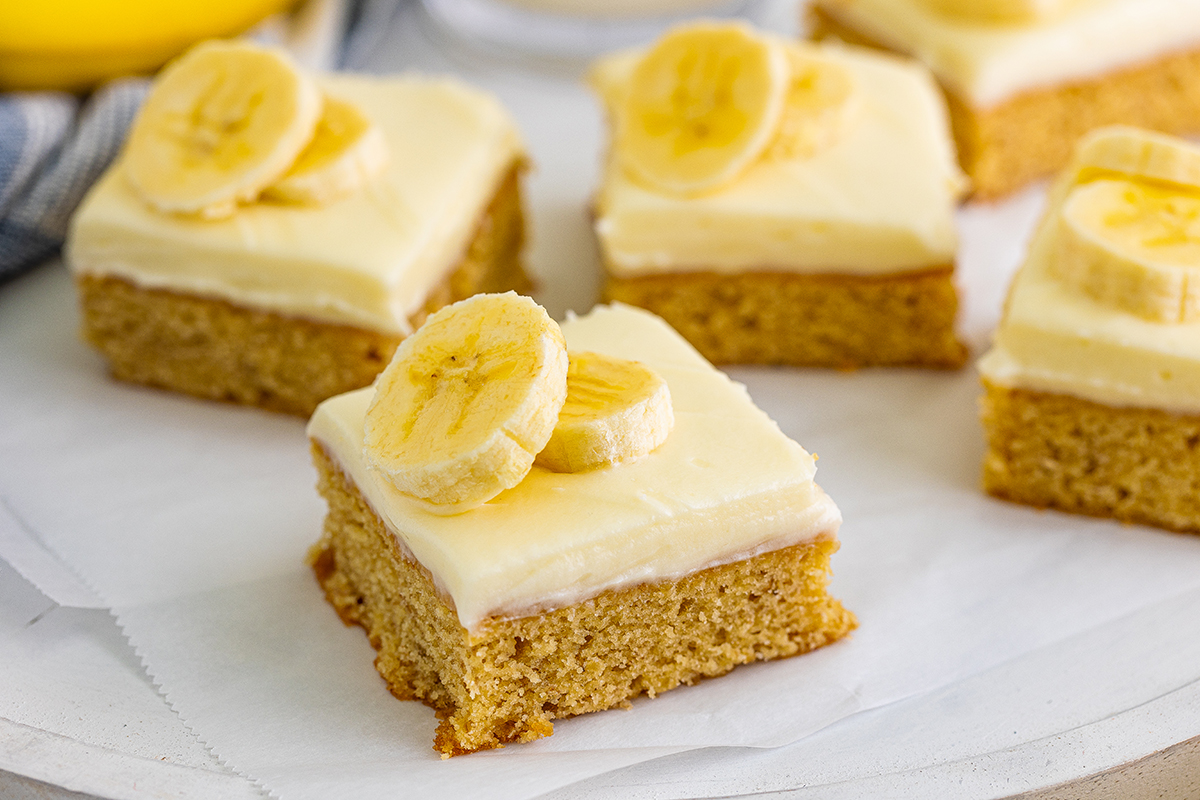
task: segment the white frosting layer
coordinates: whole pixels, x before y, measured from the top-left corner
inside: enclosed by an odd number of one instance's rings
[[[857,106],[841,139],[810,157],[762,159],[731,185],[699,197],[672,196],[641,184],[619,166],[619,153],[611,156],[598,199],[596,228],[609,269],[618,278],[667,272],[711,271],[730,273],[759,270],[870,275],[944,266],[954,261],[957,243],[953,212],[962,186],[942,99],[925,69],[867,51],[833,46],[792,45],[814,58],[826,59],[846,69],[854,82]],[[639,54],[611,56],[597,66],[593,76],[615,114]]]
[[[977,363],[981,375],[992,383],[1001,386],[1070,395],[1108,405],[1157,408],[1183,413],[1200,413],[1200,323],[1164,325],[1098,303],[1052,274],[1049,268],[1057,226],[1042,226],[1026,264],[1013,283],[1004,320],[995,337],[993,348]]]
[[[642,361],[660,373],[670,386],[676,423],[664,445],[633,464],[564,475],[536,468],[517,486],[479,508],[452,517],[429,514],[367,467],[363,454],[363,419],[374,390],[368,388],[326,400],[315,412],[307,431],[341,466],[382,519],[452,601],[462,624],[470,630],[492,616],[516,616],[575,603],[612,588],[678,577],[703,568],[836,533],[842,517],[834,504],[814,482],[815,460],[754,405],[743,387],[712,367],[666,324],[647,312],[623,306],[602,307],[562,325],[568,347]]]
[[[1178,324],[1157,322],[1097,300],[1055,273],[1054,262],[1062,229],[1059,222],[1061,208],[1076,180],[1070,176],[1078,169],[1074,164],[1052,189],[1047,210],[1031,244],[1027,259],[1011,285],[1003,320],[994,337],[993,348],[978,361],[978,370],[987,381],[999,386],[1069,395],[1111,406],[1155,408],[1181,413],[1200,413],[1200,321]]]
[[[1094,78],[1126,66],[1147,62],[1164,55],[1200,47],[1200,0],[1075,0],[1059,17],[1029,25],[982,25],[938,15],[920,0],[818,0],[818,6],[843,24],[892,49],[908,54],[926,63],[948,89],[976,108],[989,108],[1026,91]]]
[[[524,152],[513,122],[496,100],[453,80],[406,77],[380,78],[329,76],[319,82],[329,94],[355,103],[382,129],[390,149],[390,165],[372,184],[344,198],[320,207],[261,202],[243,206],[230,219],[211,221],[159,214],[141,202],[128,186],[119,161],[99,180],[73,219],[67,245],[67,262],[77,272],[122,277],[146,288],[162,288],[226,300],[236,304],[324,322],[343,323],[394,334],[409,333],[408,316],[421,307],[429,290],[443,280],[464,255],[482,214],[504,175]]]

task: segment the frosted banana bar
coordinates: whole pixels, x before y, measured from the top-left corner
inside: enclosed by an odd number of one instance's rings
[[[1176,133],[1200,131],[1200,96],[1192,89],[1200,79],[1200,0],[816,0],[808,7],[810,35],[875,46],[916,58],[930,67],[942,85],[949,101],[962,166],[971,178],[976,197],[1000,197],[1065,166],[1080,135],[1103,125],[1123,123]]]
[[[977,364],[985,385],[983,416],[988,442],[983,481],[988,492],[1008,500],[1200,533],[1200,323],[1194,289],[1200,276],[1200,148],[1182,140],[1135,128],[1113,126],[1088,135],[1051,191],[1047,209],[1009,293],[1005,313],[991,349]]]
[[[429,312],[472,293],[527,286],[520,259],[524,234],[519,183],[525,157],[520,137],[510,117],[494,98],[453,80],[423,77],[308,76],[286,63],[263,91],[277,102],[256,105],[245,126],[226,125],[223,119],[243,106],[234,87],[264,79],[255,66],[248,77],[235,77],[228,50],[208,45],[191,52],[205,56],[181,77],[170,66],[159,79],[121,157],[92,189],[71,222],[65,254],[80,291],[84,336],[105,355],[115,377],[197,395],[308,415],[323,398],[371,383],[399,343]],[[197,122],[180,138],[173,131],[181,109],[195,109]],[[294,84],[307,88],[290,105],[277,97]],[[215,134],[213,130],[245,130],[242,141]],[[315,120],[307,98],[309,88],[319,99]],[[268,169],[240,160],[260,155]]]
[[[854,626],[854,617],[825,591],[841,513],[814,481],[815,460],[754,406],[744,388],[717,371],[665,323],[647,312],[614,304],[561,324],[566,351],[593,360],[576,368],[606,379],[609,401],[640,409],[645,396],[639,372],[609,372],[611,364],[635,361],[666,382],[673,411],[660,444],[601,465],[567,465],[568,472],[527,465],[522,480],[461,514],[430,508],[429,499],[408,493],[372,463],[374,449],[364,437],[377,398],[369,388],[332,398],[320,405],[307,428],[329,510],[322,537],[309,556],[328,598],[345,621],[361,624],[380,653],[375,664],[397,697],[422,700],[440,713],[435,749],[448,756],[551,735],[553,719],[624,705],[631,699],[727,672],[739,664],[795,655],[837,640]],[[402,432],[413,409],[422,408],[420,424],[458,430],[499,424],[516,439],[547,441],[541,423],[471,389],[470,379],[422,369],[423,357],[404,366],[418,390],[393,407],[393,431]],[[585,414],[571,399],[536,388],[546,373],[523,371],[511,345],[503,345],[504,360],[480,353],[477,337],[457,346],[438,331],[439,351],[456,365],[479,354],[495,399],[534,391],[548,403],[561,405],[556,430]],[[453,436],[422,437],[427,467],[437,469],[473,450]],[[439,391],[422,389],[426,380],[460,382]],[[630,430],[639,420],[608,420],[609,429]],[[596,398],[583,403],[599,419]]]
[[[612,138],[596,206],[595,228],[606,272],[605,296],[658,313],[715,363],[770,363],[843,367],[885,365],[960,366],[967,353],[954,332],[957,303],[953,274],[957,243],[954,213],[962,185],[941,97],[925,70],[862,50],[792,43],[737,25],[701,24],[678,29],[647,50],[613,54],[595,64],[590,77],[608,112]],[[724,85],[712,75],[734,76]]]

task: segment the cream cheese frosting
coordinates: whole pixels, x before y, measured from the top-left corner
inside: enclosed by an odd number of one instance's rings
[[[1165,55],[1200,48],[1200,0],[1073,0],[1062,13],[1037,23],[1017,25],[978,24],[941,15],[920,0],[821,0],[819,7],[842,24],[887,47],[912,56],[925,63],[951,92],[978,109],[990,108],[1027,91],[1089,79]]]
[[[307,432],[340,466],[410,555],[431,573],[437,586],[454,605],[461,623],[471,630],[491,617],[520,616],[579,602],[608,589],[672,578],[767,551],[836,534],[842,516],[835,505],[814,481],[815,460],[752,403],[744,387],[717,371],[664,322],[647,312],[616,304],[564,322],[562,329],[569,348],[641,361],[661,374],[671,389],[676,426],[661,447],[633,463],[577,473],[556,473],[535,466],[521,483],[478,508],[455,516],[435,516],[398,491],[368,466],[363,453],[363,421],[373,390],[369,388],[325,400],[311,419]]]
[[[1097,299],[1065,277],[1055,264],[1060,252],[1059,238],[1064,235],[1060,211],[1078,181],[1100,178],[1111,173],[1080,167],[1078,160],[1054,186],[1045,215],[1031,244],[1027,259],[1014,279],[992,349],[978,361],[978,370],[986,381],[997,386],[1069,395],[1115,407],[1156,408],[1179,413],[1200,413],[1200,321],[1165,324],[1122,308],[1121,304]],[[1171,161],[1148,156],[1130,163],[1151,167]],[[1171,138],[1145,132],[1146,141],[1168,142]]]
[[[753,165],[731,185],[698,197],[671,195],[641,184],[620,166],[618,153],[611,154],[597,202],[596,229],[609,271],[618,278],[670,272],[714,272],[777,271],[873,275],[922,269],[953,264],[957,245],[953,213],[964,182],[956,162],[943,102],[927,71],[875,53],[836,46],[789,44],[807,57],[826,60],[847,70],[854,84],[855,112],[837,141],[810,156],[765,157]],[[614,116],[641,53],[624,52],[601,60],[593,71],[593,81]]]
[[[207,220],[162,214],[148,207],[131,191],[118,160],[91,191],[73,219],[66,248],[66,259],[75,272],[124,278],[141,287],[179,291],[321,322],[348,324],[392,334],[410,333],[409,316],[422,306],[429,290],[443,280],[463,256],[483,212],[503,177],[524,154],[519,134],[507,113],[494,98],[453,80],[409,77],[326,76],[318,80],[324,92],[360,107],[381,128],[390,150],[390,164],[372,183],[344,198],[319,207],[260,201],[240,207],[230,219]]]
[[[1181,413],[1200,413],[1200,323],[1164,325],[1103,305],[1065,284],[1050,268],[1057,226],[1043,226],[1011,291],[1004,320],[996,334],[992,349],[977,363],[981,375],[993,385],[1070,395],[1111,406],[1160,408]]]

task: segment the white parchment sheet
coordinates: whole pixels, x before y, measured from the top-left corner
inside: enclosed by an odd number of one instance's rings
[[[800,658],[742,668],[727,676],[614,711],[559,722],[550,740],[443,762],[430,748],[435,719],[424,706],[392,700],[371,666],[373,654],[360,630],[342,627],[302,562],[305,549],[317,538],[322,513],[299,419],[201,402],[109,381],[98,358],[77,341],[70,281],[60,267],[50,267],[0,292],[0,489],[7,507],[116,611],[120,623],[170,703],[226,763],[284,797],[412,797],[481,791],[497,797],[530,797],[600,773],[699,746],[784,746],[858,711],[948,684],[1027,652],[1176,597],[1190,615],[1198,604],[1185,593],[1200,588],[1200,542],[1194,538],[1012,506],[987,499],[975,489],[982,449],[976,415],[977,378],[973,374],[884,370],[853,373],[751,369],[733,371],[786,432],[820,455],[819,478],[846,516],[833,590],[859,615],[861,627],[848,641]],[[1192,667],[1185,629],[1179,629],[1171,681]],[[866,736],[843,747],[870,745]]]

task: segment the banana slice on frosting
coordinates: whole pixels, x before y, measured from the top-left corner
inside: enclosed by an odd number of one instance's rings
[[[353,104],[326,95],[323,111],[310,142],[283,176],[263,191],[264,197],[287,202],[322,205],[352,193],[368,183],[386,167],[389,160],[388,146],[380,129]]]
[[[923,0],[927,6],[941,15],[975,23],[988,24],[1015,24],[1036,22],[1054,18],[1066,10],[1073,0]]]
[[[521,482],[552,435],[566,397],[568,359],[561,330],[545,311],[530,299],[513,293],[477,295],[439,310],[399,346],[391,363],[379,377],[364,425],[366,458],[401,491],[422,501],[435,513],[460,513],[481,504]]]
[[[208,219],[232,215],[238,203],[253,201],[264,188],[280,178],[310,142],[322,110],[322,97],[313,80],[298,69],[282,51],[239,41],[212,41],[200,44],[167,66],[159,76],[131,129],[125,152],[124,171],[135,191],[152,207],[167,213],[197,214]]]
[[[858,108],[853,79],[846,69],[830,61],[812,57],[789,47],[787,51],[790,76],[780,121],[774,138],[767,152],[769,158],[808,158],[831,146],[844,136],[851,125]]]
[[[1155,322],[1175,323],[1192,321],[1200,317],[1200,193],[1166,185],[1118,179],[1101,179],[1075,187],[1067,198],[1059,215],[1058,252],[1053,266],[1061,277],[1098,301]]]
[[[790,73],[783,45],[740,24],[696,23],[667,32],[646,54],[635,69],[618,123],[619,148],[627,168],[638,178],[663,190],[684,194],[707,192],[731,181],[762,154],[775,135],[783,108]]]
[[[1074,161],[1073,179],[1077,182],[1112,173],[1185,186],[1200,188],[1200,148],[1182,140],[1164,134],[1129,126],[1110,126],[1093,131],[1080,142]]]
[[[651,452],[665,441],[674,424],[672,405],[668,387],[662,377],[641,363],[590,352],[573,352],[570,357],[567,379],[567,395],[550,440],[534,461],[538,465],[557,472],[577,472],[633,460]]]

